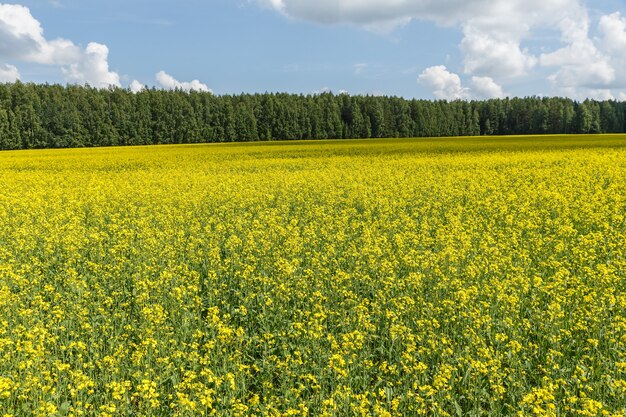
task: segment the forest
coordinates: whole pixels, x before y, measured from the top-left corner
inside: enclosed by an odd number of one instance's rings
[[[277,93],[228,95],[149,89],[136,93],[120,88],[98,89],[87,86],[26,84],[19,82],[0,85],[0,149],[25,149],[187,143],[279,140],[408,137],[474,136],[479,135],[626,133],[626,102],[586,100],[579,102],[566,98],[535,97],[496,99],[481,101],[434,101],[381,96],[356,96],[328,93],[309,95]]]

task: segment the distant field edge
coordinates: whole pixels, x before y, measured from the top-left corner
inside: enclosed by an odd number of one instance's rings
[[[626,148],[626,134],[619,134],[558,134],[524,135],[455,136],[435,137],[345,139],[274,140],[270,141],[230,142],[210,142],[163,144],[131,145],[80,147],[24,149],[10,150],[0,150],[3,154],[48,151],[93,151],[108,152],[117,149],[146,149],[191,148],[195,147],[210,148],[231,148],[244,147],[248,148],[281,147],[301,147],[305,148],[314,147],[319,151],[319,147],[338,148],[374,148],[387,149],[394,148],[398,150],[421,152],[464,152],[495,151],[512,152],[519,151],[568,149],[583,148]]]

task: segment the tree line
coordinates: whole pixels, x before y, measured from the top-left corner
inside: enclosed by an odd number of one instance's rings
[[[266,93],[262,94],[218,95],[207,93],[148,89],[136,94],[121,88],[98,89],[87,86],[26,84],[19,82],[0,85],[0,149],[21,149],[240,141],[404,137],[474,136],[479,135],[613,133],[626,132],[626,102],[588,100],[580,102],[565,98],[545,98],[535,97],[496,99],[481,101],[431,101],[394,97],[335,95],[331,93],[304,95]]]

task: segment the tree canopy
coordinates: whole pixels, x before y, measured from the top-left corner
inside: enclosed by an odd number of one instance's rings
[[[373,96],[351,96],[344,94],[299,95],[279,93],[224,95],[219,96],[207,93],[147,89],[137,94],[120,88],[100,89],[83,86],[38,85],[18,82],[11,84],[0,84],[0,149],[17,149],[156,144],[274,140],[462,136],[524,134],[540,134],[615,133],[626,132],[626,102],[588,100],[580,102],[565,98],[544,98],[536,97],[495,99],[483,101],[435,101]]]

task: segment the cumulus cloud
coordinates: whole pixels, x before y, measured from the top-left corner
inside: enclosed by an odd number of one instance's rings
[[[258,0],[266,6],[272,8],[289,17],[327,24],[340,23],[351,23],[363,26],[369,26],[393,23],[402,24],[409,19],[417,18],[432,19],[444,24],[450,24],[464,19],[468,16],[481,16],[491,7],[493,0],[475,0],[470,2],[463,0],[317,0]],[[521,3],[517,0],[510,1]],[[499,1],[505,4],[505,0]]]
[[[15,66],[6,64],[7,65],[0,65],[0,83],[7,83],[14,82],[20,79],[20,74],[18,70]]]
[[[472,79],[471,88],[472,94],[474,98],[486,99],[497,98],[504,98],[505,96],[502,86],[498,85],[492,78],[488,77],[478,77],[474,76]]]
[[[619,13],[612,13],[614,14],[604,16],[600,19],[598,27],[599,37],[595,41],[602,53],[609,58],[611,64],[616,70],[615,75],[615,79],[612,86],[619,89],[626,88],[626,72],[622,69],[626,68],[626,18]]]
[[[579,98],[583,99],[584,98],[590,98],[603,101],[608,100],[613,100],[616,98],[615,97],[611,90],[607,89],[590,89],[587,94]]]
[[[431,90],[436,98],[448,100],[465,99],[469,97],[469,93],[468,89],[462,87],[461,79],[457,74],[449,72],[444,65],[430,67],[424,70],[418,78],[418,81],[427,88]]]
[[[608,97],[611,92],[626,88],[626,72],[620,70],[626,66],[626,18],[619,13],[608,14],[594,21],[590,18],[586,5],[592,3],[588,0],[329,0],[256,0],[289,18],[327,24],[352,24],[368,30],[391,29],[413,20],[429,20],[441,25],[458,27],[464,35],[459,46],[462,53],[463,73],[474,77],[469,88],[476,95],[497,96],[503,93],[485,80],[489,79],[495,84],[527,76],[539,68],[555,68],[549,79],[557,92],[575,97],[583,96]],[[459,86],[453,74],[431,69],[423,74],[422,83],[432,86],[437,95],[448,98],[467,95],[467,90]],[[555,29],[561,33],[560,39],[551,39],[546,43],[551,46],[560,41],[561,45],[540,53],[523,46],[528,42],[537,40],[536,36],[541,30],[541,37]],[[436,87],[444,83],[445,87]]]
[[[626,18],[622,17],[621,13],[617,12],[612,14],[603,16],[600,18],[599,25],[599,31],[601,35],[599,42],[605,51],[617,54],[622,58],[626,55]]]
[[[178,89],[185,91],[212,92],[206,84],[202,83],[198,80],[194,80],[190,82],[183,82],[179,81],[169,74],[164,71],[160,71],[160,72],[156,74],[156,79],[159,84],[162,88],[173,90]]]
[[[464,71],[467,73],[488,76],[493,76],[501,78],[522,76],[527,74],[528,70],[532,69],[537,64],[537,58],[531,55],[527,49],[521,50],[519,39],[498,39],[493,36],[470,25],[464,28],[464,38],[461,43],[461,49],[464,54]]]
[[[146,88],[145,87],[141,82],[137,80],[133,80],[129,85],[129,87],[130,91],[134,93],[138,93],[144,90]]]
[[[109,70],[108,57],[108,48],[104,45],[97,43],[89,43],[86,49],[62,38],[50,40],[45,38],[43,29],[39,21],[33,17],[29,9],[25,6],[14,4],[0,4],[0,58],[18,60],[31,63],[59,66],[67,81],[78,83],[87,83],[96,87],[120,86],[119,74]]]
[[[485,99],[496,98],[501,98],[505,96],[503,88],[499,85],[490,77],[472,77],[470,87],[463,87],[460,75],[450,72],[445,66],[441,65],[431,67],[424,70],[418,78],[418,82],[431,91],[436,98],[447,100]]]
[[[626,64],[626,20],[618,13],[603,16],[599,19],[597,31],[599,35],[595,38],[590,35],[592,22],[586,11],[576,19],[565,18],[561,21],[559,25],[563,47],[553,52],[542,54],[540,58],[541,65],[548,67],[556,67],[557,71],[550,75],[549,79],[559,93],[578,98],[588,97],[602,99],[613,99],[612,89],[618,89],[626,87],[626,74],[621,70]]]
[[[386,27],[391,28],[395,25],[402,25],[413,19],[434,21],[442,25],[456,25],[463,29],[464,38],[460,46],[464,56],[464,71],[469,74],[498,78],[523,76],[538,63],[538,58],[522,47],[520,42],[531,36],[533,29],[537,27],[552,27],[566,17],[579,14],[583,8],[579,0],[393,0],[257,0],[288,17],[316,22],[324,24],[347,23],[354,24],[368,29],[374,27]]]
[[[581,9],[580,0],[402,0],[256,0],[263,5],[291,18],[312,21],[324,24],[349,23],[365,27],[394,23],[401,25],[413,19],[434,21],[443,25],[469,25],[482,28],[490,33],[518,37],[525,36],[534,25],[552,23]]]
[[[80,84],[91,84],[98,87],[116,86],[120,86],[120,76],[115,72],[109,71],[108,57],[109,51],[106,45],[95,43],[89,43],[86,49],[82,53],[80,61],[72,63],[62,69],[63,73],[68,81]]]

